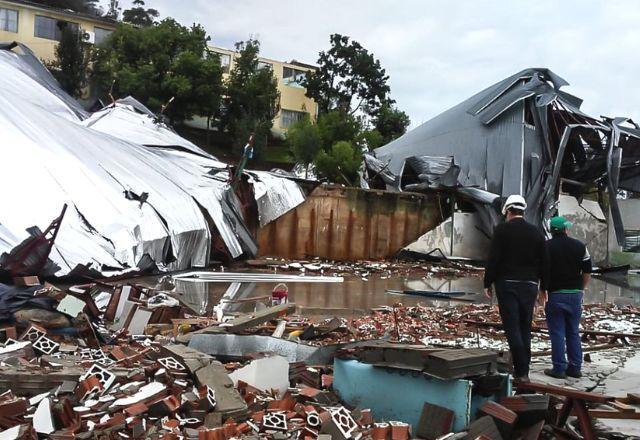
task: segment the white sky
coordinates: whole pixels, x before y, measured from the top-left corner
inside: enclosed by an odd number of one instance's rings
[[[378,58],[390,77],[391,92],[399,107],[410,115],[414,127],[490,85],[526,67],[548,67],[572,84],[565,90],[584,99],[583,110],[594,116],[628,116],[640,119],[640,83],[637,59],[640,49],[640,1],[631,0],[531,1],[508,0],[498,1],[464,0],[450,1],[406,0],[147,0],[147,7],[157,8],[163,16],[172,16],[183,24],[201,23],[211,36],[213,45],[232,48],[234,42],[254,36],[261,41],[263,56],[280,60],[296,60],[315,64],[320,50],[328,49],[330,33],[342,33],[358,41]],[[121,0],[121,6],[127,7],[130,0]]]

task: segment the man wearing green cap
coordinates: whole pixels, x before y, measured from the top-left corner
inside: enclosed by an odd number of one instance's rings
[[[558,216],[551,219],[550,224],[552,237],[547,243],[550,266],[548,289],[549,294],[547,303],[545,307],[546,319],[552,346],[552,358],[553,368],[544,370],[546,375],[556,378],[575,377],[581,377],[582,352],[579,331],[579,327],[582,311],[582,305],[583,293],[589,282],[592,269],[591,258],[584,243],[567,235],[567,230],[573,224],[563,217]]]

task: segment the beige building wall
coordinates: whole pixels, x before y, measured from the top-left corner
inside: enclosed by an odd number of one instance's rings
[[[294,62],[284,62],[262,57],[259,57],[260,63],[270,65],[276,78],[280,95],[280,110],[274,119],[272,133],[276,136],[283,138],[291,124],[306,114],[315,122],[318,112],[317,105],[314,100],[305,96],[306,89],[299,84],[301,77],[314,69],[310,66]],[[228,77],[229,72],[234,68],[236,58],[240,55],[232,50],[211,46],[210,50],[221,55],[221,63],[224,69],[224,80]],[[206,128],[206,120],[199,119],[194,121],[199,128]]]
[[[78,24],[83,31],[88,32],[96,33],[96,27],[98,33],[106,31],[111,31],[115,29],[116,24],[107,20],[98,19],[93,19],[82,14],[68,13],[43,7],[22,4],[21,2],[16,2],[0,0],[0,9],[6,9],[18,12],[17,32],[13,32],[4,30],[0,27],[0,42],[9,42],[16,41],[27,46],[41,59],[48,61],[52,60],[55,56],[55,49],[58,41],[51,39],[36,37],[35,28],[36,15],[47,17],[62,21]]]

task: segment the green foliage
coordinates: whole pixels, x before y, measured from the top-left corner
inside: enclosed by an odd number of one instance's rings
[[[318,127],[325,150],[329,150],[337,141],[344,141],[353,142],[356,138],[362,129],[362,125],[360,120],[354,116],[338,110],[334,110],[327,113],[320,114],[318,120]]]
[[[155,19],[159,17],[159,13],[156,9],[148,8],[150,9],[145,8],[145,2],[142,0],[134,0],[132,8],[123,11],[123,21],[137,26],[146,27],[151,26],[155,24]]]
[[[330,37],[331,48],[327,51],[321,51],[317,62],[319,69],[307,77],[304,84],[307,90],[307,96],[313,98],[318,104],[321,113],[326,113],[337,108],[344,113],[354,113],[360,110],[371,116],[376,114],[379,108],[385,103],[389,101],[390,88],[387,83],[389,78],[377,59],[357,42],[351,41],[349,37],[333,33]]]
[[[388,143],[405,133],[410,123],[410,118],[406,113],[387,103],[381,107],[374,119],[373,124],[378,132],[382,135],[383,141],[381,145]]]
[[[363,150],[372,150],[381,146],[385,144],[384,138],[380,132],[376,128],[371,130],[365,130],[359,133],[355,140],[355,144],[359,146]]]
[[[239,152],[246,142],[250,133],[254,132],[254,155],[258,158],[262,157],[272,126],[272,121],[279,110],[279,100],[280,96],[272,69],[268,67],[259,67],[258,58],[260,47],[259,41],[251,39],[245,42],[236,43],[236,49],[239,53],[226,84],[224,103],[224,111],[221,118],[221,128],[232,134],[234,149]]]
[[[289,130],[287,134],[287,142],[297,162],[307,165],[313,162],[319,175],[333,182],[339,182],[349,184],[356,181],[357,173],[361,163],[362,149],[372,145],[379,146],[380,134],[374,131],[362,131],[361,121],[352,115],[344,113],[338,110],[334,110],[328,113],[320,115],[317,124],[313,124],[308,117],[295,123]]]
[[[46,63],[47,67],[58,81],[64,91],[75,97],[80,97],[84,88],[87,84],[87,75],[88,61],[90,57],[88,46],[82,43],[79,31],[68,26],[64,26],[61,35],[61,39],[57,46],[55,51],[56,57],[52,62]]]
[[[172,123],[179,123],[196,115],[216,117],[220,107],[222,91],[222,71],[218,57],[208,52],[206,31],[199,25],[194,25],[190,28],[181,25],[171,18],[163,20],[155,26],[139,28],[126,24],[120,24],[104,46],[96,49],[94,68],[94,77],[103,92],[107,92],[114,83],[113,96],[131,95],[142,102],[155,112],[160,112],[163,106],[169,102],[171,98],[175,98],[167,108],[164,113]]]
[[[288,131],[286,141],[297,162],[304,164],[306,167],[313,162],[317,154],[322,148],[322,138],[318,126],[311,121],[308,116],[296,122]]]
[[[315,161],[316,172],[319,176],[327,179],[333,182],[341,182],[351,186],[357,184],[358,178],[358,172],[361,166],[362,160],[362,153],[359,148],[346,141],[339,141],[333,145],[329,151],[321,150],[318,154]]]

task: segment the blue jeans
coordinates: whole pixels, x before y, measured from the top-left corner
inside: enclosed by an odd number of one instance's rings
[[[552,347],[552,361],[554,371],[560,373],[568,371],[579,372],[581,368],[582,360],[582,353],[581,342],[579,332],[579,327],[582,311],[582,305],[583,293],[550,293],[548,299],[545,309],[547,326],[549,331]]]

